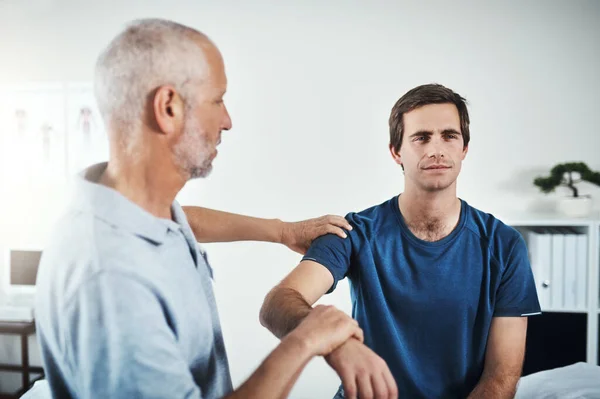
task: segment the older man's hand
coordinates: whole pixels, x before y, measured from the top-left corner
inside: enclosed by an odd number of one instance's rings
[[[345,231],[352,230],[352,227],[344,217],[332,215],[328,215],[299,222],[284,222],[282,227],[281,236],[281,243],[285,245],[289,248],[301,254],[305,254],[314,239],[326,234],[335,234],[342,238],[346,238],[347,236]]]

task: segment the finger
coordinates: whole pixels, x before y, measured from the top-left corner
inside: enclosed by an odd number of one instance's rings
[[[382,374],[382,377],[387,385],[388,395],[387,397],[390,399],[397,399],[398,397],[398,390],[395,379],[394,379],[386,364],[385,370]]]
[[[363,330],[359,327],[356,327],[353,332],[352,337],[353,337],[358,340],[362,343],[364,342],[364,334]]]
[[[343,388],[344,390],[344,398],[347,399],[357,399],[357,388],[355,379],[353,374],[350,376],[346,374],[345,374],[341,376]]]
[[[383,375],[378,373],[373,373],[371,376],[371,383],[372,385],[374,398],[381,399],[388,399],[388,388],[387,383],[383,377]]]
[[[301,255],[305,255],[308,250],[308,246],[304,246],[300,247],[295,247],[291,249]]]
[[[358,373],[357,375],[358,395],[360,399],[373,399],[373,390],[371,384],[371,379],[369,373],[363,371]]]
[[[335,215],[329,215],[327,218],[328,223],[332,224],[339,227],[343,228],[347,230],[351,230],[353,229],[350,223],[343,217]]]
[[[354,320],[350,319],[347,315],[340,315],[341,312],[336,311],[336,314],[330,314],[327,316],[322,318],[322,325],[324,329],[329,331],[328,336],[330,340],[328,348],[326,349],[327,354],[334,351],[349,340],[354,338],[362,342],[363,336],[362,330],[356,325]]]
[[[347,238],[347,234],[341,228],[333,226],[334,225],[327,225],[325,228],[325,232],[327,233],[334,234],[342,238]]]
[[[319,305],[315,305],[312,310],[311,313],[314,312],[318,314],[322,314],[327,312],[331,312],[332,311],[332,307],[331,305],[317,304]]]

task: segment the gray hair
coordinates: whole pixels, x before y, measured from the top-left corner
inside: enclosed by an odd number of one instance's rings
[[[204,34],[192,28],[170,21],[158,19],[133,20],[118,36],[113,39],[97,60],[94,83],[95,94],[99,109],[107,127],[134,128],[139,124],[148,100],[155,89],[163,85],[172,85],[180,94],[186,103],[191,101],[188,84],[192,81],[201,81],[207,72],[207,63],[201,43],[212,43]]]

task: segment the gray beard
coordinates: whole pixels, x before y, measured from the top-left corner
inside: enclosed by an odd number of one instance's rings
[[[187,171],[190,175],[189,180],[193,179],[202,178],[208,177],[212,171],[212,162],[207,165],[197,166],[193,166],[189,167]]]
[[[193,137],[198,131],[197,127],[194,120],[187,120],[184,127],[184,135],[181,140],[177,145],[174,152],[175,162],[183,171],[187,175],[189,179],[203,178],[208,176],[212,170],[212,162],[210,158],[210,154],[206,154],[206,144],[202,137],[198,138],[194,143]],[[199,161],[200,153],[205,157]]]

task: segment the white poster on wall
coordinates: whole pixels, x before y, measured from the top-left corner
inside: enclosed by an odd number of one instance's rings
[[[0,122],[2,139],[1,152],[2,177],[3,183],[14,189],[35,186],[54,184],[65,181],[66,174],[65,97],[64,84],[34,84],[30,85],[6,87],[0,88]]]
[[[58,214],[62,204],[62,196],[67,183],[66,166],[66,147],[65,98],[64,83],[37,83],[0,87],[0,219],[2,223],[2,235],[0,239],[4,244],[8,243],[15,244],[33,242],[39,238],[44,230]]]
[[[67,85],[67,106],[66,106],[68,130],[68,173],[71,178],[82,170],[95,163],[108,161],[108,142],[103,123],[96,102],[93,91],[93,85],[90,83],[71,83]]]

